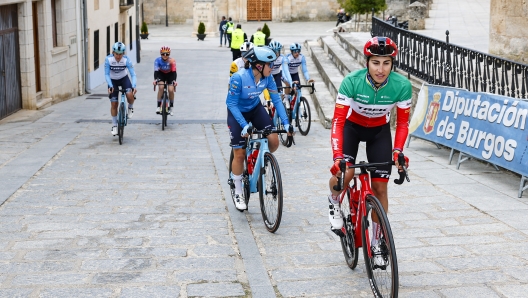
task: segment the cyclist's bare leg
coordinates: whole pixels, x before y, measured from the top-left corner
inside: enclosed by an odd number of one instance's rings
[[[241,148],[235,148],[234,150],[233,148],[234,156],[232,163],[232,171],[233,175],[242,175],[243,171],[245,155],[245,149]]]
[[[267,136],[268,142],[268,146],[271,153],[275,152],[278,149],[279,145],[278,133],[274,133]]]
[[[340,193],[341,195],[342,190],[340,191],[336,191],[332,188],[336,185],[337,185],[337,178],[336,176],[332,176],[329,181],[329,187],[331,192],[334,197],[337,197]],[[343,186],[348,185],[354,176],[354,169],[347,169],[344,180]],[[341,172],[338,172],[337,175],[341,175]]]
[[[285,95],[289,95],[291,90],[289,89],[291,89],[289,83],[287,82],[283,82],[285,86],[284,87],[284,93]]]
[[[131,105],[134,103],[134,97],[135,91],[131,91],[126,93],[127,100],[130,106]]]
[[[174,87],[173,85],[169,85],[168,88],[169,100],[172,102],[174,99]]]
[[[111,116],[116,117],[117,115],[118,102],[111,102]]]
[[[164,86],[164,82],[161,82],[161,80],[158,84],[158,93],[157,98],[158,102],[160,102],[163,95]]]
[[[388,212],[388,182],[372,181],[371,184],[373,192],[377,199],[379,200],[383,207],[386,213]],[[373,221],[377,223],[379,222],[378,219],[377,214],[373,211],[372,217]]]

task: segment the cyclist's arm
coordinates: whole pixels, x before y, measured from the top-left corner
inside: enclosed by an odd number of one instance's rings
[[[126,57],[127,59],[127,67],[129,71],[131,78],[132,82],[132,88],[134,88],[135,90],[136,86],[137,80],[133,65],[131,62],[130,58]]]
[[[289,123],[287,115],[277,90],[277,87],[274,80],[272,76],[268,76],[270,77],[267,77],[267,88],[274,106],[284,126],[285,125],[289,125]]]
[[[110,76],[110,66],[108,58],[108,55],[105,59],[105,79],[109,87],[109,88],[113,88],[113,85]]]
[[[347,78],[346,76],[341,85],[336,100],[336,104],[334,110],[334,114],[332,122],[331,135],[331,143],[333,154],[333,159],[343,158],[343,137],[344,127],[353,99],[349,94],[353,94],[353,86]]]
[[[304,55],[303,55],[301,60],[302,62],[301,61],[302,65],[301,63],[303,73],[306,80],[306,81],[310,80],[309,74],[308,71],[306,64],[306,61]]]
[[[292,80],[291,75],[289,71],[288,60],[287,58],[283,58],[282,61],[282,78],[283,76],[291,87],[292,84]]]
[[[240,111],[238,105],[240,98],[242,86],[242,81],[241,76],[235,73],[230,80],[229,86],[229,90],[227,95],[226,102],[227,107],[233,115],[236,120],[242,128],[248,124]]]
[[[394,140],[394,150],[403,151],[404,144],[406,140],[408,135],[409,119],[410,113],[410,109],[412,102],[412,86],[409,81],[402,89],[401,97],[403,100],[399,101],[396,105],[396,130]]]

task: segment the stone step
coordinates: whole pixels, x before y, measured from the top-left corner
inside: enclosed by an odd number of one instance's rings
[[[349,33],[335,33],[334,37],[335,37],[337,43],[355,60],[356,60],[359,65],[366,66],[366,59],[363,53],[363,48],[365,44],[371,37],[370,33],[366,32],[353,32]]]
[[[41,110],[51,106],[52,104],[52,98],[40,98],[42,99],[37,99],[37,101],[36,106],[37,110]]]
[[[310,78],[315,80],[315,85],[316,92],[310,95],[314,104],[312,111],[317,112],[320,121],[325,128],[330,129],[333,115],[336,97],[331,94],[321,74],[321,70],[317,67],[317,71],[310,71]],[[313,41],[306,41],[304,46],[308,49],[307,51],[308,55],[305,56],[309,70],[311,66],[317,66],[311,48],[314,47],[319,48],[320,54],[324,59],[324,52],[317,42]]]
[[[339,87],[344,77],[343,75],[333,62],[329,59],[324,50],[319,43],[315,41],[305,42],[307,48],[316,67],[323,80],[334,100],[337,96]]]
[[[364,68],[364,66],[362,65],[355,59],[331,36],[327,36],[325,37],[319,38],[319,42],[328,56],[328,57],[340,71],[343,76],[345,76],[351,72]]]

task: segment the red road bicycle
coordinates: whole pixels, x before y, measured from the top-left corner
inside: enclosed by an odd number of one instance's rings
[[[369,171],[374,171],[378,166],[395,165],[394,161],[378,163],[366,163],[362,161],[357,164],[348,166],[348,168],[360,168],[359,177],[354,176],[352,186],[347,185],[340,196],[340,207],[344,222],[343,228],[336,233],[340,235],[341,245],[348,268],[354,269],[357,265],[358,259],[358,248],[363,246],[363,252],[366,269],[372,291],[375,297],[397,297],[399,286],[397,259],[393,236],[387,215],[379,200],[375,197],[371,188]],[[341,174],[338,178],[338,182],[333,190],[340,191],[343,187],[344,176],[347,165],[343,159],[340,163]],[[410,183],[407,173],[407,169],[403,166],[403,170],[399,172],[400,178],[393,181],[397,184],[402,184],[405,178]],[[400,165],[405,165],[405,159],[403,153],[399,153],[398,160]],[[373,231],[372,217],[377,218],[378,227],[377,231]],[[378,240],[377,245],[371,246],[371,240],[376,235]]]

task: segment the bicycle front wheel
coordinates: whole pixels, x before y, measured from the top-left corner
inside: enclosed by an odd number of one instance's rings
[[[280,118],[278,115],[277,109],[276,111],[275,109],[275,116],[274,114],[275,122],[275,127],[279,130],[284,130],[284,127]],[[279,133],[279,138],[281,142],[284,146],[287,146],[288,141],[287,140],[287,134],[285,133]],[[289,109],[287,109],[283,101],[283,106],[289,119],[289,113],[290,113]]]
[[[311,125],[311,112],[309,104],[305,97],[301,97],[296,115],[296,122],[300,131],[301,135],[306,136],[308,133],[310,129]]]
[[[168,114],[167,107],[167,100],[165,99],[162,100],[162,106],[161,104],[162,109],[160,110],[162,110],[161,115],[162,113],[162,130],[164,130],[167,125],[167,112]]]
[[[118,116],[118,134],[119,144],[122,145],[123,141],[124,132],[125,120],[126,115],[125,110],[125,108],[123,104],[121,104],[119,105]]]
[[[346,190],[346,198],[342,200],[341,205],[341,210],[343,217],[345,230],[346,232],[344,237],[340,237],[341,244],[343,253],[347,264],[350,269],[354,269],[357,265],[358,261],[358,248],[356,247],[354,235],[355,235],[355,229],[353,219],[351,205],[350,189],[348,187]]]
[[[259,182],[259,195],[261,211],[264,223],[269,232],[274,233],[279,228],[281,220],[283,204],[283,195],[282,184],[279,166],[277,161],[273,154],[266,152],[264,156],[264,163],[263,167],[260,171]]]
[[[369,280],[374,296],[379,297],[398,297],[399,282],[397,260],[393,236],[387,216],[381,204],[377,198],[371,195],[366,196],[366,204],[367,216],[362,219],[362,243],[366,269]],[[377,231],[373,231],[373,225],[372,216],[376,214],[379,221]],[[378,239],[377,243],[374,247],[370,243],[374,236]]]

